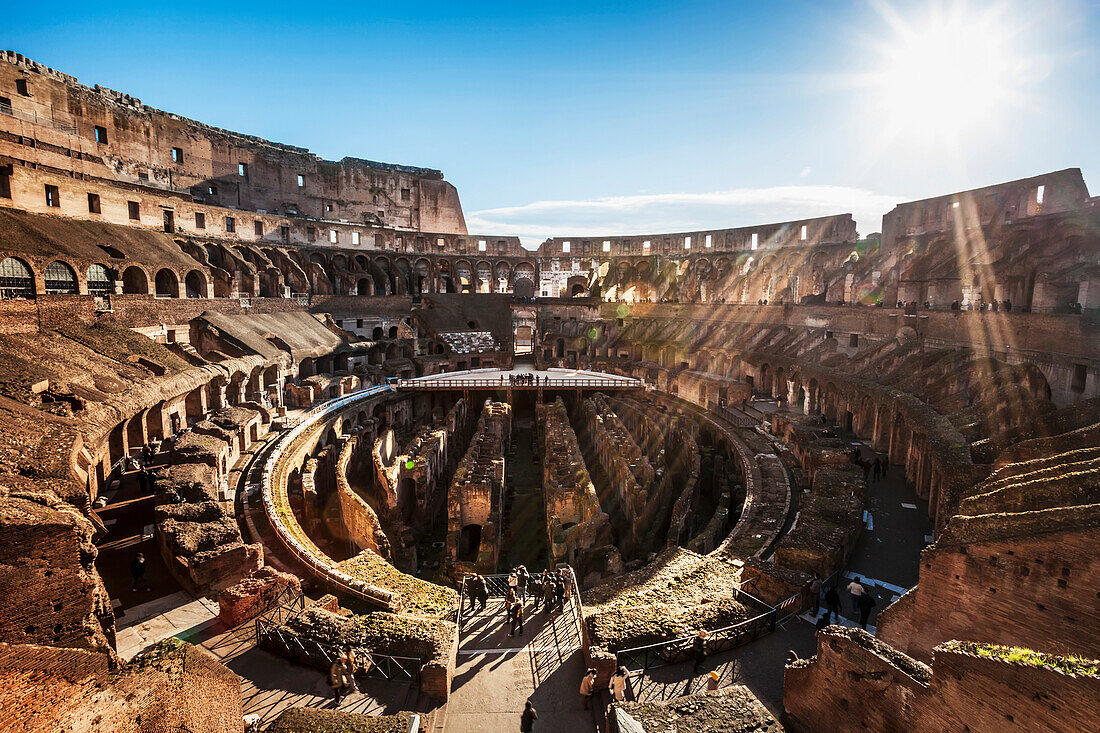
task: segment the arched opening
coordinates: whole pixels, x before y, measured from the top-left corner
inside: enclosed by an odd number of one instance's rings
[[[46,266],[44,273],[45,294],[78,294],[78,289],[75,272],[68,264],[60,261],[53,261]]]
[[[178,280],[176,274],[172,271],[166,268],[158,271],[155,277],[155,293],[157,297],[165,297],[174,298],[179,296]]]
[[[130,294],[148,294],[148,280],[144,271],[140,267],[132,266],[126,269],[123,273],[123,293]]]
[[[19,258],[8,257],[0,262],[0,298],[33,298],[35,293],[33,277],[29,266]]]
[[[372,331],[372,339],[377,341],[382,339],[384,334],[384,329],[380,326],[375,326]]]
[[[560,338],[556,340],[555,349],[555,357],[561,358],[565,356],[565,343],[564,339]]]
[[[101,296],[109,294],[113,291],[113,283],[109,272],[106,267],[100,264],[92,264],[88,269],[86,274],[89,294],[97,296]]]
[[[395,324],[394,326],[390,326],[388,334],[390,339],[398,337],[398,328]]]
[[[186,275],[185,282],[185,290],[187,298],[205,298],[207,293],[206,282],[205,276],[200,272],[196,270],[192,270]]]
[[[366,296],[371,295],[371,281],[367,278],[361,278],[357,280],[356,289],[357,295],[362,296]]]
[[[458,559],[462,561],[472,562],[476,562],[480,550],[482,527],[476,524],[471,524],[463,527],[461,531],[458,552]]]
[[[575,283],[572,287],[570,293],[571,297],[583,297],[585,294],[585,287],[579,283]]]
[[[520,278],[515,281],[513,288],[513,294],[519,297],[528,298],[534,297],[535,291],[535,287],[533,281],[527,278]]]

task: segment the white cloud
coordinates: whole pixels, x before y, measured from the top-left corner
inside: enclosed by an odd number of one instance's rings
[[[575,236],[624,235],[669,233],[702,229],[748,226],[843,213],[852,213],[862,235],[881,230],[881,216],[908,197],[882,194],[859,188],[823,185],[803,185],[698,193],[669,193],[603,197],[585,200],[536,201],[526,205],[479,210],[466,214],[470,232],[518,235],[526,246],[534,247],[550,236]]]
[[[806,166],[802,169],[799,175],[801,178],[805,178],[810,175],[812,171],[811,167]]]

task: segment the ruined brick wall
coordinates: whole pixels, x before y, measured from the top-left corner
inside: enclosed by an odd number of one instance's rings
[[[459,562],[471,564],[481,572],[494,572],[500,552],[500,504],[505,472],[505,453],[510,442],[511,430],[511,405],[486,400],[469,447],[456,469],[448,495],[447,558],[456,568]],[[479,540],[477,547],[467,547],[473,534],[464,536],[467,527],[478,527]]]
[[[348,481],[348,468],[354,453],[362,451],[360,439],[352,436],[346,441],[341,449],[336,465],[336,498],[339,509],[339,526],[333,528],[335,536],[347,539],[359,549],[372,549],[385,559],[390,559],[390,544],[377,514],[367,501],[352,489]]]
[[[931,668],[875,640],[862,630],[831,627],[819,632],[816,656],[787,666],[784,681],[785,724],[798,733],[827,730],[911,731],[915,733],[936,733],[947,730],[998,731],[1085,730],[1095,726],[1095,700],[1100,696],[1100,676],[1089,674],[1066,674],[1058,669],[1059,659],[1037,664],[1012,662],[1000,657],[1001,651],[975,648],[951,644],[937,647]]]
[[[356,158],[327,162],[307,150],[224,130],[148,107],[132,96],[100,87],[90,88],[65,75],[7,51],[0,56],[0,88],[12,101],[13,112],[1,125],[0,154],[72,178],[73,174],[120,190],[174,195],[180,201],[196,200],[216,206],[421,229],[465,233],[466,229],[457,193],[437,170],[372,162]],[[27,83],[28,95],[16,93],[16,79]],[[112,202],[104,201],[103,215],[113,214]],[[120,218],[128,216],[123,205]]]
[[[164,731],[202,731],[206,733],[244,733],[240,678],[205,652],[185,643],[171,639],[120,668],[113,666],[108,655],[88,651],[25,645],[0,644],[0,719],[12,730],[40,733],[67,731],[74,733],[160,733]]]
[[[985,540],[978,531],[971,532],[971,541],[963,531],[940,539],[922,552],[919,585],[877,616],[878,637],[917,659],[928,660],[936,644],[953,639],[1017,645],[1054,653],[1077,653],[1100,658],[1100,616],[1095,593],[1100,584],[1100,567],[1094,551],[1100,538],[1095,509],[1069,508],[1052,511],[1064,515],[1069,526],[1044,532],[1042,527],[1023,527],[1006,535]],[[979,518],[984,522],[1012,522],[1005,514]],[[1084,526],[1086,511],[1092,516],[1091,526]]]
[[[97,551],[93,542],[93,526],[78,511],[49,492],[33,493],[0,491],[0,612],[0,641],[21,644],[26,643],[107,651],[113,643],[114,619],[109,597],[94,566]]]
[[[602,510],[563,402],[560,397],[553,403],[536,405],[536,414],[540,454],[543,458],[543,485],[546,496],[547,528],[551,553],[551,566],[567,562],[575,569],[582,586],[589,586],[602,578],[622,572],[622,562],[617,549],[613,545],[608,515]]]

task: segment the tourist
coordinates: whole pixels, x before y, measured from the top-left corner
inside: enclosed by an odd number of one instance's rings
[[[694,659],[693,674],[697,674],[706,657],[706,646],[707,632],[701,628],[692,643],[692,655]]]
[[[810,597],[811,609],[811,613],[815,618],[818,616],[820,608],[820,595],[822,587],[822,583],[818,573],[814,572],[812,578],[807,585]]]
[[[707,687],[707,691],[711,692],[719,690],[719,673],[716,671],[711,671],[708,676]]]
[[[131,564],[130,568],[133,581],[132,586],[132,591],[138,591],[140,586],[143,591],[151,591],[146,574],[146,567],[144,555],[138,552]]]
[[[136,474],[140,492],[143,495],[147,494],[150,477],[149,471],[143,465],[137,472]]]
[[[862,629],[866,629],[869,616],[873,607],[877,604],[873,597],[868,593],[864,593],[856,598],[856,603],[859,613],[860,625]]]
[[[475,594],[479,604],[479,612],[485,612],[488,598],[488,593],[485,581],[482,575],[474,573],[473,578],[473,582]]]
[[[547,574],[544,579],[543,584],[543,606],[546,613],[552,613],[555,585],[551,576],[552,575]]]
[[[560,572],[562,582],[564,586],[564,597],[567,599],[571,597],[572,583],[572,575],[570,566],[564,566]]]
[[[473,574],[466,577],[465,585],[466,595],[469,601],[470,612],[473,611],[478,599],[479,595],[476,581],[477,575]]]
[[[347,661],[347,666],[349,671],[348,686],[355,691],[362,692],[359,687],[354,675],[355,675],[359,667],[358,659],[353,649],[350,644],[346,644],[343,648],[343,655]]]
[[[839,622],[841,608],[839,595],[837,585],[833,584],[825,591],[824,598],[826,608],[826,612],[824,618],[831,620],[834,618]]]
[[[520,600],[526,603],[527,589],[530,577],[528,572],[524,565],[520,565],[517,569],[516,573],[518,582],[517,586],[519,590]]]
[[[853,612],[858,611],[858,598],[867,592],[863,585],[860,582],[860,576],[853,576],[853,579],[847,587],[847,591],[849,594],[852,602]]]
[[[554,591],[554,597],[559,613],[564,609],[564,600],[566,592],[566,587],[560,575],[559,575],[555,582]]]
[[[509,609],[513,603],[517,601],[517,597],[515,588],[510,586],[507,591],[505,601],[505,612]]]
[[[626,687],[627,681],[627,669],[623,666],[619,666],[615,673],[610,679],[609,688],[613,702],[621,702],[625,700]]]
[[[534,721],[538,719],[537,713],[530,700],[525,702],[525,708],[521,716],[521,733],[530,733],[533,731]]]
[[[354,684],[353,671],[347,656],[341,653],[333,663],[330,668],[330,683],[333,688],[335,702],[338,707],[350,689]]]
[[[510,620],[510,628],[508,636],[515,636],[518,625],[518,635],[523,636],[523,605],[518,601],[514,601],[511,605],[509,614]]]
[[[580,693],[583,699],[583,709],[589,710],[593,693],[595,681],[597,674],[596,670],[589,668],[582,680],[580,687]]]

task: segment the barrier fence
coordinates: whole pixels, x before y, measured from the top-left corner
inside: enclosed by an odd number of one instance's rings
[[[445,377],[438,379],[398,379],[393,382],[397,389],[414,390],[449,390],[502,389],[523,390],[546,389],[594,389],[609,390],[644,389],[645,383],[641,380],[586,378],[546,378],[542,380],[527,382],[513,382],[496,378],[461,378],[449,379]]]

